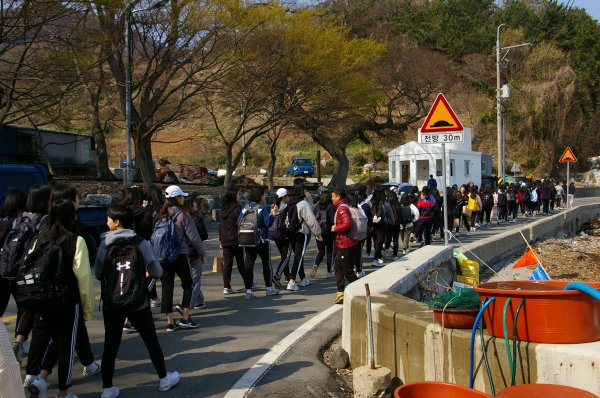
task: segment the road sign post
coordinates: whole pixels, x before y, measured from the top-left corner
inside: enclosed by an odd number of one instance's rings
[[[442,93],[439,93],[419,132],[419,142],[422,144],[441,144],[442,148],[442,184],[445,245],[448,245],[448,229],[447,196],[446,190],[447,182],[446,154],[445,143],[464,142],[463,126]]]
[[[559,160],[559,162],[563,163],[567,163],[567,177],[565,189],[566,189],[567,209],[571,207],[572,203],[569,199],[568,189],[570,181],[570,163],[576,163],[577,159],[570,147],[567,147],[565,151]]]

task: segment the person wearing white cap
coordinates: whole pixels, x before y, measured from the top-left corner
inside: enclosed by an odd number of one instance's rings
[[[206,262],[206,253],[197,229],[190,214],[183,210],[184,197],[189,196],[179,186],[171,185],[165,191],[166,200],[156,219],[170,217],[174,222],[178,240],[181,244],[178,257],[174,262],[164,261],[161,265],[164,271],[161,278],[162,284],[161,312],[165,314],[168,322],[167,331],[172,332],[182,327],[187,328],[196,328],[197,324],[193,322],[189,315],[189,311],[192,295],[192,288],[193,282],[187,258],[188,250],[188,244],[193,246],[198,253],[203,264]],[[173,294],[175,273],[180,277],[183,293],[182,304],[183,316],[178,324],[174,322],[172,315],[173,309]]]
[[[285,276],[286,281],[289,281],[290,275],[289,262],[292,251],[289,239],[281,234],[277,234],[273,235],[270,231],[269,238],[274,241],[280,254],[281,259],[273,278],[273,284],[279,287],[283,287],[280,281],[282,272]],[[277,215],[274,217],[280,217],[280,225],[284,225],[285,223],[287,204],[289,198],[287,189],[283,188],[279,188],[276,192],[277,197],[272,208],[277,207]]]

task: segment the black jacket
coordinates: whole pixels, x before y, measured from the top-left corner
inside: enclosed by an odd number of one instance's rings
[[[238,234],[237,221],[242,210],[242,207],[237,203],[230,206],[226,209],[222,209],[221,212],[219,228],[219,238],[222,246],[230,246],[238,244]]]
[[[146,240],[150,240],[154,227],[154,221],[152,216],[149,212],[142,208],[137,206],[129,205],[128,207],[133,211],[134,215],[134,225],[133,229],[136,234]]]

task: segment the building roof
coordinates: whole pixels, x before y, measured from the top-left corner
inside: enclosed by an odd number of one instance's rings
[[[440,145],[424,145],[419,143],[415,141],[411,141],[392,150],[388,154],[389,157],[394,156],[401,156],[401,157],[413,155],[424,155],[439,154],[441,158],[442,149]],[[480,156],[483,154],[480,152],[466,151],[460,151],[448,148],[445,150],[449,153],[461,154],[466,155]]]
[[[27,130],[26,132],[30,131],[32,133],[37,130],[41,132],[46,132],[50,133],[61,134],[81,136],[91,138],[93,137],[89,134],[59,130],[45,128],[30,126],[19,125],[13,124],[6,124],[5,127],[15,129],[20,131]]]

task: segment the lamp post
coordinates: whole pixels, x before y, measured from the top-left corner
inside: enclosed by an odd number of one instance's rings
[[[504,58],[512,48],[532,45],[531,42],[505,47],[501,47],[500,38],[500,28],[506,25],[506,23],[502,23],[497,28],[496,57],[496,65],[497,79],[496,96],[497,118],[497,135],[498,157],[497,161],[498,171],[498,177],[504,179],[505,165],[505,129],[503,129],[502,108],[501,98],[508,98],[510,94],[508,92],[504,93],[501,83],[501,63]],[[501,58],[501,50],[508,50],[505,55]]]
[[[131,4],[129,4],[125,11],[125,76],[126,102],[125,107],[126,129],[126,187],[131,187],[133,183],[131,144],[132,114],[131,72],[131,21],[134,13],[142,11],[148,11],[164,7],[168,2],[170,0],[158,0],[151,5],[150,7],[141,9],[131,9]]]

